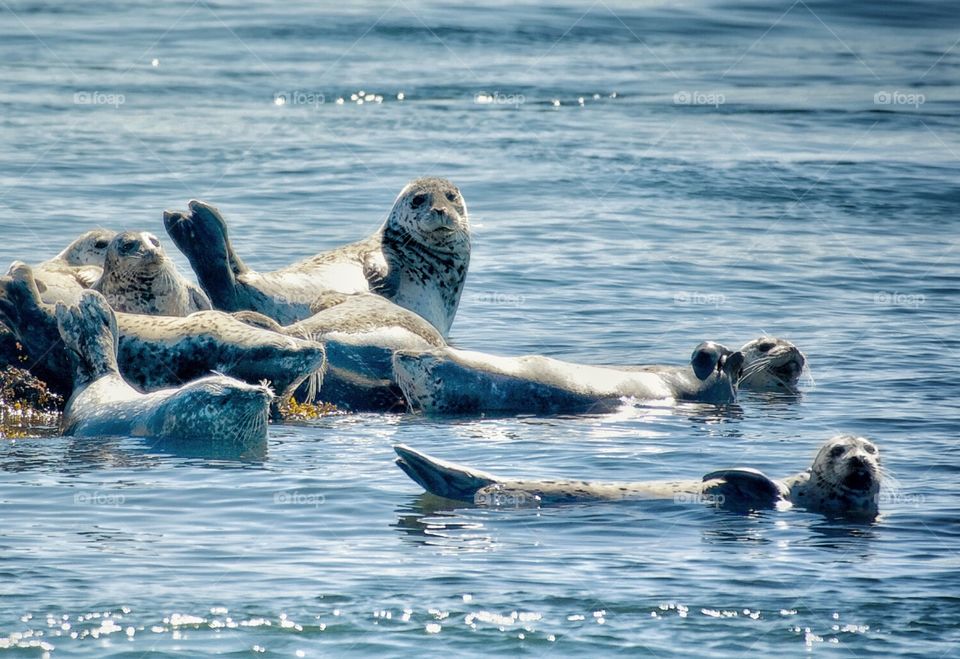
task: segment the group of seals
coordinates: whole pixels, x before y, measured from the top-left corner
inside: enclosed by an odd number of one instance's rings
[[[0,281],[0,320],[9,333],[1,337],[7,346],[11,335],[48,379],[62,378],[69,398],[63,417],[63,433],[81,435],[122,434],[164,438],[227,437],[241,443],[265,439],[268,407],[296,392],[301,400],[332,402],[352,410],[414,409],[430,414],[606,412],[629,400],[670,400],[727,404],[735,401],[739,390],[794,392],[807,360],[793,343],[763,336],[734,351],[710,340],[699,344],[683,366],[608,366],[577,364],[539,355],[504,357],[457,349],[447,343],[464,285],[472,248],[466,203],[456,186],[442,178],[420,178],[408,184],[398,196],[386,221],[374,235],[272,272],[255,272],[240,259],[230,242],[226,221],[215,207],[193,199],[185,211],[165,211],[164,227],[195,270],[200,288],[180,275],[155,236],[147,232],[96,230],[82,235],[54,258],[31,269],[18,261]],[[752,469],[726,469],[708,473],[702,480],[619,484],[509,480],[436,459],[399,445],[397,465],[432,494],[482,504],[524,501],[540,505],[559,502],[688,496],[709,497],[730,507],[767,507],[790,503],[827,514],[874,518],[881,471],[876,447],[863,437],[840,436],[826,442],[809,470],[778,482]]]
[[[576,502],[663,499],[703,501],[721,507],[736,509],[757,509],[783,507],[787,504],[829,516],[870,521],[878,515],[878,498],[881,479],[880,457],[877,447],[866,438],[840,434],[825,442],[818,451],[810,468],[798,474],[776,481],[756,470],[740,468],[719,470],[708,473],[700,481],[650,481],[627,483],[606,483],[564,480],[533,481],[504,478],[432,457],[401,444],[394,447],[397,454],[396,464],[414,481],[436,496],[490,506],[534,506]]]
[[[312,377],[320,381],[325,363],[325,350],[322,344],[253,327],[223,312],[203,311],[185,317],[144,315],[119,312],[114,314],[118,328],[119,345],[117,359],[120,373],[131,383],[146,392],[179,385],[215,371],[253,384],[268,380],[278,396],[274,409],[275,414],[280,400],[287,400],[304,380]],[[62,343],[53,306],[43,301],[34,272],[28,265],[16,263],[7,277],[0,277],[0,320],[13,331],[29,357],[34,371],[55,391],[68,398],[73,390],[71,355]]]
[[[120,374],[116,360],[118,333],[114,312],[98,292],[84,291],[77,305],[57,304],[55,313],[59,332],[65,345],[75,357],[74,390],[63,413],[61,428],[64,435],[87,437],[110,435],[123,435],[171,440],[204,438],[243,445],[266,441],[268,406],[274,394],[267,386],[249,384],[227,376],[213,375],[195,380],[178,388],[161,390],[148,394],[141,393],[128,384]]]

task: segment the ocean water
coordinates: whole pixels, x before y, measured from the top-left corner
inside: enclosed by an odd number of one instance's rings
[[[173,449],[130,438],[3,440],[0,453],[0,656],[377,656],[521,654],[531,656],[960,656],[960,477],[957,313],[960,308],[960,14],[950,2],[784,1],[485,3],[141,2],[1,0],[0,22],[0,261],[42,261],[90,226],[154,231],[165,243],[160,212],[198,198],[217,204],[228,219],[237,249],[252,266],[266,270],[367,235],[380,225],[404,182],[421,175],[443,175],[462,187],[475,232],[471,270],[451,339],[457,346],[505,354],[539,353],[591,363],[683,363],[701,339],[737,345],[764,333],[788,338],[805,351],[811,368],[796,399],[747,395],[735,406],[630,407],[609,416],[430,420],[410,415],[353,415],[272,427],[266,456],[231,456],[200,446]],[[439,505],[392,465],[394,442],[504,475],[622,480],[694,477],[726,465],[754,466],[778,478],[806,468],[821,441],[841,431],[874,438],[889,472],[878,522],[859,526],[796,510],[743,515],[670,502],[495,510]]]

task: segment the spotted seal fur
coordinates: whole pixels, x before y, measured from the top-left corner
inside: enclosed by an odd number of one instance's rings
[[[504,478],[432,457],[401,444],[394,447],[397,454],[396,464],[412,479],[433,495],[482,505],[536,506],[575,502],[662,499],[707,502],[721,507],[756,509],[794,506],[833,517],[842,517],[869,521],[877,517],[881,472],[879,452],[876,446],[866,438],[849,435],[840,435],[826,441],[819,450],[810,468],[802,473],[777,481],[754,469],[739,468],[711,471],[698,481],[653,481],[626,483],[606,483],[570,480],[521,480]]]
[[[156,237],[148,232],[125,231],[115,236],[108,246],[101,278],[91,288],[103,294],[115,311],[153,315],[185,316],[196,311],[212,309],[211,304],[205,293],[182,276],[167,255]]]
[[[312,378],[314,390],[320,386],[325,363],[325,351],[322,344],[258,328],[220,311],[202,311],[183,317],[115,313],[119,334],[118,362],[121,374],[136,387],[148,391],[179,385],[215,371],[255,384],[267,380],[278,395],[276,403],[287,400],[305,379]],[[20,263],[10,276],[0,278],[0,320],[13,327],[30,360],[30,370],[67,397],[72,390],[72,367],[68,352],[61,343],[53,307],[43,303],[30,267]]]
[[[236,312],[236,318],[279,333],[323,343],[326,347],[328,361],[322,388],[309,391],[307,386],[301,386],[296,398],[302,401],[332,403],[342,410],[355,411],[406,411],[407,404],[396,382],[392,362],[394,352],[398,350],[423,351],[446,346],[443,336],[432,325],[416,314],[378,295],[368,294],[347,295],[329,292],[320,303],[327,308],[302,321],[283,327],[271,319],[254,312]]]
[[[174,389],[165,389],[148,394],[139,393],[121,377],[116,361],[118,334],[114,313],[101,294],[86,290],[75,307],[57,303],[55,313],[59,331],[64,343],[74,356],[74,391],[67,403],[62,419],[63,435],[88,437],[110,435],[125,435],[163,439],[193,439],[206,442],[245,445],[266,441],[268,408],[273,395],[269,387],[245,383],[222,375],[208,376]]]
[[[226,223],[217,208],[199,201],[189,201],[189,211],[168,211],[163,214],[166,231],[189,260],[201,284],[216,308],[228,311],[254,310],[286,325],[307,319],[322,308],[317,303],[326,292],[355,293],[374,292],[423,317],[446,338],[458,307],[470,259],[470,234],[467,208],[460,191],[449,181],[439,178],[421,178],[411,182],[400,192],[384,225],[374,234],[363,240],[320,254],[273,272],[257,272],[249,268],[234,251],[228,236]]]
[[[502,357],[446,347],[422,352],[401,350],[395,353],[393,364],[397,381],[412,409],[431,414],[461,414],[491,412],[555,413],[602,412],[618,407],[624,397],[648,400],[670,399],[718,403],[734,402],[743,356],[713,342],[703,342],[695,348],[689,365],[684,367],[658,367],[657,371],[625,370],[572,363],[542,356]]]

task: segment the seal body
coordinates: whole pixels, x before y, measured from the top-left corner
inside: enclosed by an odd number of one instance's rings
[[[185,316],[196,311],[211,309],[211,304],[205,293],[178,273],[174,264],[167,256],[157,238],[148,232],[123,232],[114,237],[108,246],[101,277],[91,288],[103,294],[115,311],[153,315]]]
[[[253,385],[267,380],[282,400],[286,400],[301,382],[313,379],[315,388],[320,385],[325,362],[324,347],[317,343],[252,326],[223,312],[205,311],[181,317],[115,313],[119,337],[118,362],[120,372],[131,383],[142,390],[149,391],[173,386],[217,372],[241,379]],[[31,371],[64,396],[69,396],[73,388],[72,365],[69,351],[62,344],[53,307],[43,303],[30,267],[20,264],[11,276],[0,278],[0,318],[15,330],[14,334],[24,347]]]
[[[447,347],[424,352],[397,351],[393,363],[396,380],[412,409],[431,414],[465,414],[489,412],[568,413],[603,412],[620,407],[622,399],[655,400],[668,399],[720,403],[734,402],[742,356],[717,344],[706,342],[697,346],[688,367],[660,367],[655,370],[625,370],[572,363],[541,356],[501,357]]]
[[[745,468],[722,469],[708,473],[701,480],[647,481],[628,483],[608,483],[573,480],[525,480],[505,478],[435,458],[404,445],[396,445],[397,465],[412,479],[433,495],[488,506],[526,507],[577,502],[659,499],[672,499],[679,502],[699,502],[734,510],[799,507],[825,515],[870,521],[878,515],[877,502],[880,484],[879,454],[874,444],[865,438],[842,435],[830,439],[822,445],[810,470],[777,482],[757,470]]]
[[[447,345],[439,331],[418,315],[380,296],[371,294],[347,295],[329,294],[323,299],[327,308],[300,322],[284,327],[271,328],[288,335],[322,343],[326,346],[327,364],[322,389],[311,388],[308,383],[300,387],[296,397],[302,401],[331,403],[344,410],[355,411],[406,411],[407,404],[397,384],[393,368],[393,353],[398,350],[423,351]],[[239,312],[238,317],[248,322],[257,322],[249,316]],[[261,326],[270,327],[261,320]]]
[[[75,357],[75,388],[65,408],[62,420],[63,434],[75,436],[127,435],[163,439],[192,439],[236,445],[247,445],[265,441],[269,403],[273,395],[267,386],[248,384],[232,378],[216,375],[200,379],[177,388],[142,395],[120,377],[116,359],[118,335],[114,312],[99,293],[87,291],[82,294],[78,305],[69,307],[58,302],[55,313],[59,332],[65,344]]]
[[[117,233],[106,229],[96,229],[83,233],[54,257],[32,267],[44,303],[53,304],[59,301],[67,303],[76,303],[81,292],[95,283],[100,278],[109,242]],[[12,263],[7,273],[11,274],[22,262]]]
[[[286,325],[306,319],[321,310],[324,295],[332,291],[349,294],[371,292],[381,295],[427,320],[446,338],[458,307],[470,259],[470,238],[467,208],[459,190],[443,178],[422,178],[411,182],[401,191],[385,223],[377,233],[362,240],[315,256],[274,272],[257,272],[246,266],[230,245],[226,223],[216,208],[196,200],[189,202],[189,211],[166,211],[164,221],[167,232],[190,261],[202,286],[216,308],[228,311],[253,310]]]

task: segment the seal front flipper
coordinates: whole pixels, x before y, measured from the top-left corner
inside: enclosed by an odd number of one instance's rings
[[[497,482],[496,477],[490,474],[434,458],[399,443],[393,447],[398,456],[396,463],[408,476],[432,494],[447,498],[473,502],[475,493],[482,488]]]
[[[715,500],[718,507],[730,509],[758,509],[775,508],[779,502],[784,501],[784,490],[778,483],[756,469],[746,468],[731,468],[713,471],[703,476],[704,487],[700,493]]]

